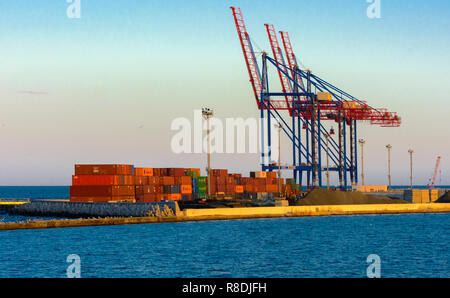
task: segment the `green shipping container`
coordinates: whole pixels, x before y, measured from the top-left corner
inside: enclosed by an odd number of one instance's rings
[[[199,199],[207,199],[207,196],[205,192],[205,194],[203,193],[199,193],[198,196]]]
[[[195,179],[196,178],[198,178],[198,173],[196,172],[190,171],[186,171],[186,176],[189,176]]]

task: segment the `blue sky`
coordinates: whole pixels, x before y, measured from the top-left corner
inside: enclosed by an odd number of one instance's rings
[[[68,185],[75,163],[130,163],[140,166],[171,167],[205,167],[203,155],[175,155],[170,152],[170,122],[177,117],[192,118],[193,109],[205,106],[214,108],[218,117],[258,117],[229,6],[241,6],[250,35],[258,46],[270,51],[263,23],[273,23],[276,29],[289,32],[298,59],[315,73],[376,107],[385,107],[398,112],[403,118],[402,127],[391,129],[360,125],[359,134],[368,141],[365,150],[366,183],[386,184],[386,143],[393,144],[393,184],[408,184],[409,168],[407,150],[411,147],[416,150],[415,174],[417,184],[425,184],[430,177],[437,154],[442,155],[442,183],[450,184],[448,172],[450,92],[450,1],[405,1],[381,0],[381,19],[370,19],[366,16],[367,2],[363,0],[343,1],[321,0],[309,1],[169,1],[81,0],[81,19],[68,19],[65,13],[69,4],[62,0],[12,1],[0,0],[0,94],[2,98],[0,109],[0,185]],[[258,155],[214,156],[214,166],[244,173],[257,169]],[[284,160],[289,161],[288,143],[284,141]]]

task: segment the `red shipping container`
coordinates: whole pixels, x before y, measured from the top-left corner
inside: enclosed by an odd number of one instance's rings
[[[75,175],[133,175],[133,169],[134,169],[133,165],[126,165],[113,164],[109,165],[75,165]]]
[[[173,185],[175,184],[175,180],[174,177],[166,176],[164,176],[160,178],[161,184],[164,185]]]
[[[254,192],[266,192],[266,185],[255,185],[254,190]]]
[[[168,175],[171,176],[179,177],[180,176],[184,176],[185,174],[185,169],[183,168],[171,168],[170,170],[169,168],[169,172]]]
[[[175,184],[178,185],[189,185],[193,182],[192,181],[190,176],[177,176],[179,177],[174,177],[175,179]]]
[[[216,178],[215,176],[217,183],[218,184],[226,184],[227,178],[228,177],[222,176],[217,176]]]
[[[147,177],[148,184],[151,185],[160,185],[161,181],[161,178],[156,176],[151,176]]]
[[[78,197],[81,196],[101,197],[114,196],[134,196],[135,192],[134,186],[84,186],[76,185],[74,186],[70,186],[70,196]]]
[[[142,186],[136,186],[136,193],[139,194],[152,194],[161,193],[161,186],[157,185],[146,185]]]
[[[225,192],[226,190],[226,185],[222,184],[217,184],[216,187],[216,192]]]
[[[148,177],[146,176],[135,176],[134,179],[135,185],[145,185],[149,184],[148,181]]]
[[[255,190],[255,185],[251,184],[247,184],[243,185],[244,187],[244,191],[247,192],[254,192]]]
[[[225,188],[225,192],[228,193],[234,193],[235,191],[235,186],[233,185],[226,185]]]
[[[72,178],[72,185],[134,185],[134,176],[114,175],[73,175]]]
[[[145,195],[140,195],[136,197],[136,202],[158,202],[158,198],[157,194],[143,194]]]
[[[266,178],[254,178],[254,184],[257,185],[262,186],[260,185],[265,185],[266,183]]]
[[[117,175],[75,175],[73,176],[72,177],[72,185],[122,185],[123,183],[123,176]]]

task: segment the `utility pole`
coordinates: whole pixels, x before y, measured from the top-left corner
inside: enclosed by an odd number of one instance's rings
[[[365,140],[360,138],[359,143],[361,146],[361,171],[362,185],[364,185],[364,162],[363,164],[364,158],[364,154],[363,156],[364,148]]]
[[[408,152],[410,155],[410,188],[412,191],[413,187],[413,174],[412,170],[413,156],[414,151],[411,149],[409,149]]]
[[[207,155],[207,167],[208,187],[208,199],[211,199],[211,179],[210,154],[210,118],[213,117],[214,111],[208,108],[203,108],[202,110],[202,114],[204,118],[207,122],[207,150],[208,148]]]
[[[388,179],[389,185],[388,190],[392,189],[391,188],[391,178],[390,161],[390,152],[392,148],[393,147],[389,144],[387,145],[386,146],[386,147],[388,151]]]
[[[331,188],[330,187],[329,170],[329,135],[327,134],[325,135],[326,139],[326,154],[327,158],[326,162],[327,170],[326,174],[327,176],[327,189]]]

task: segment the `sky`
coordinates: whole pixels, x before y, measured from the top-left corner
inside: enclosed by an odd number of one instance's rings
[[[425,185],[431,177],[437,156],[442,156],[440,183],[450,185],[450,142],[449,133],[450,97],[450,2],[446,0],[380,0],[381,19],[369,19],[366,13],[369,4],[365,0],[337,1],[333,0],[247,1],[196,0],[192,1],[80,0],[81,18],[68,18],[66,11],[70,4],[64,0],[0,0],[0,185],[70,185],[76,163],[124,163],[148,167],[198,167],[205,171],[206,154],[176,154],[171,151],[171,139],[175,133],[170,126],[174,119],[184,117],[193,120],[194,110],[206,106],[214,109],[217,118],[258,118],[259,113],[256,107],[231,11],[230,6],[241,7],[248,31],[258,50],[271,51],[263,24],[272,22],[277,30],[288,31],[298,60],[317,75],[375,107],[383,107],[399,113],[403,124],[398,128],[382,128],[365,123],[358,125],[359,138],[365,138],[364,159],[366,184],[387,184],[387,159],[386,144],[392,144],[392,184],[409,185],[409,148],[414,149],[414,183]],[[212,167],[243,173],[259,169],[259,154],[215,154],[212,158]],[[291,154],[287,137],[282,138],[282,162],[290,164]]]

